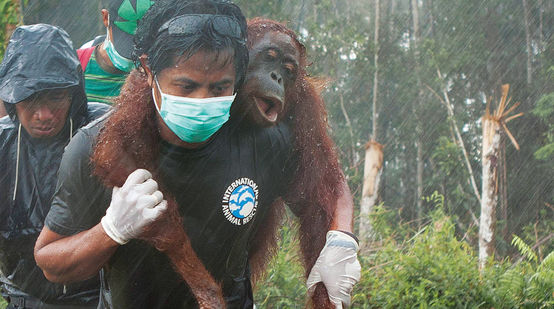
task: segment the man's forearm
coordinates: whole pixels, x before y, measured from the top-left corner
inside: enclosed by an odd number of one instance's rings
[[[71,236],[66,236],[58,234],[45,227],[43,229],[35,245],[35,259],[38,265],[43,271],[47,279],[53,282],[65,283],[84,280],[94,276],[111,257],[119,245],[108,236],[104,231],[100,223],[93,227],[93,228]]]

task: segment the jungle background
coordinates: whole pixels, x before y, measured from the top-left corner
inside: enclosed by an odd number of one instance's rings
[[[327,87],[323,91],[328,111],[329,130],[335,141],[356,205],[355,231],[370,230],[362,235],[359,256],[363,268],[361,280],[353,292],[352,308],[554,308],[554,99],[554,1],[544,0],[268,0],[236,0],[248,18],[262,16],[284,22],[298,33],[307,47],[310,60],[309,75],[328,79]],[[42,22],[58,25],[68,31],[76,47],[105,32],[100,22],[100,9],[104,7],[103,1],[49,0],[0,0],[0,34],[3,39],[2,53],[15,25]],[[494,250],[481,268],[478,255],[481,208],[483,121],[491,102],[491,110],[501,102],[502,84],[509,84],[510,107],[520,104],[510,111],[524,114],[509,123],[503,117],[496,178]],[[281,232],[281,248],[269,267],[266,277],[257,283],[255,293],[257,308],[303,308],[306,301],[303,271],[298,258],[295,218],[290,214]],[[364,156],[370,140],[382,145],[383,158],[374,195],[375,201],[368,214],[360,212],[364,179]]]

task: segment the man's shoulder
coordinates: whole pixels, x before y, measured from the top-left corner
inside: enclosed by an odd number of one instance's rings
[[[102,103],[96,102],[88,102],[87,106],[87,110],[89,122],[94,122],[94,120],[101,118],[109,111],[110,111],[110,105]]]
[[[104,125],[110,113],[112,112],[108,112],[97,118],[79,129],[74,136],[66,148],[66,152],[72,151],[83,152],[90,152],[96,139],[101,129]]]

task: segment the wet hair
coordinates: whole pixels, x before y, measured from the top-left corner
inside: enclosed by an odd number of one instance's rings
[[[246,46],[246,20],[239,7],[229,1],[223,0],[158,0],[148,11],[139,22],[135,38],[135,47],[133,53],[133,60],[138,64],[138,58],[145,53],[148,57],[148,65],[153,72],[157,73],[173,65],[180,59],[187,59],[199,51],[214,52],[217,60],[219,56],[227,57],[234,62],[236,78],[235,91],[239,88],[244,79],[248,63],[248,52]],[[214,30],[213,22],[206,22],[203,27],[193,34],[171,34],[167,31],[160,31],[161,26],[178,15],[208,14],[228,16],[239,24],[240,32],[240,38],[222,34]]]

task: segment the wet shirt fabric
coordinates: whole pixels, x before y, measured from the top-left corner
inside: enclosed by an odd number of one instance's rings
[[[94,102],[100,102],[112,105],[113,103],[113,99],[119,95],[121,88],[125,81],[127,74],[112,74],[102,69],[96,60],[96,51],[93,51],[84,72],[85,78],[85,90],[89,101]]]
[[[284,125],[263,129],[242,128],[237,124],[229,122],[222,127],[207,144],[198,149],[185,149],[161,141],[158,166],[162,183],[175,197],[184,218],[184,226],[198,255],[212,275],[224,284],[224,294],[229,308],[251,308],[253,304],[247,257],[250,241],[263,220],[272,202],[281,195],[287,184],[287,168],[290,164],[291,143],[288,128]],[[167,257],[140,240],[132,240],[127,244],[119,247],[104,269],[103,294],[104,301],[111,304],[111,308],[196,308],[195,301],[186,285],[173,270]],[[111,189],[101,185],[98,179],[90,175],[89,157],[101,123],[84,128],[69,145],[62,161],[57,192],[51,209],[46,221],[47,227],[60,234],[69,235],[94,227],[105,213],[111,198]]]

